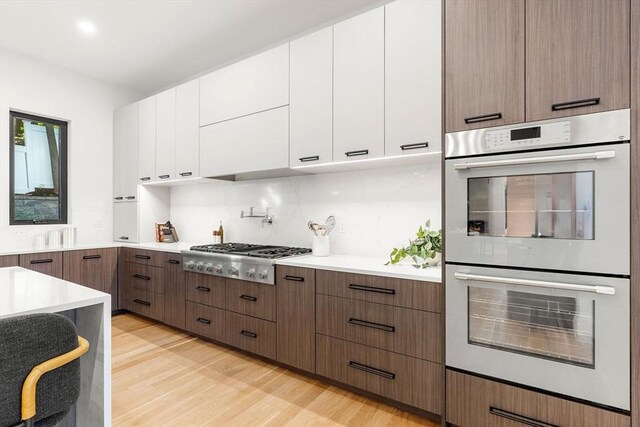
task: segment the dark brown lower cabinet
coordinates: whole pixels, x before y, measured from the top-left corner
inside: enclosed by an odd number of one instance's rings
[[[68,281],[98,290],[112,295],[112,309],[115,309],[117,298],[117,276],[118,248],[107,248],[105,249],[96,249],[67,251],[63,253],[63,278]]]
[[[185,314],[186,292],[185,273],[182,263],[182,258],[179,254],[169,253],[165,253],[164,266],[164,292],[165,306],[164,313],[165,323],[174,327],[181,329],[185,329]]]
[[[41,253],[23,254],[19,255],[19,265],[24,268],[39,272],[51,276],[63,279],[63,252],[43,252]]]
[[[276,290],[274,286],[265,284],[232,279],[226,279],[226,301],[225,308],[231,311],[271,321],[275,321],[276,313]]]
[[[630,427],[630,416],[582,404],[486,379],[454,371],[447,370],[447,422],[458,427],[513,427],[525,425],[547,427],[555,426],[564,427]]]
[[[232,346],[266,357],[272,359],[276,359],[276,323],[227,311],[225,313],[225,326],[226,334],[224,342]]]
[[[212,339],[223,343],[225,339],[225,311],[220,309],[205,305],[187,301],[186,304],[186,330],[197,335]]]
[[[8,255],[6,256],[0,256],[0,268],[8,267],[19,266],[19,259],[18,255]]]
[[[123,308],[135,313],[163,322],[164,320],[164,295],[131,287],[123,288],[121,302]]]

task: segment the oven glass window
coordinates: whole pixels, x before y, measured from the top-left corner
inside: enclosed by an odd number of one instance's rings
[[[468,287],[468,343],[473,344],[587,367],[594,368],[595,341],[594,337],[595,315],[595,300],[583,297],[569,297],[475,287]]]
[[[520,238],[529,237],[586,240],[594,240],[594,171],[582,172],[473,178],[468,180],[468,235],[475,236],[515,237]]]

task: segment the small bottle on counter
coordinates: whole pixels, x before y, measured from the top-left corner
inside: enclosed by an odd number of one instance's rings
[[[222,225],[222,221],[220,221],[220,225],[218,230],[218,234],[220,237],[220,242],[221,244],[224,243],[224,230]]]

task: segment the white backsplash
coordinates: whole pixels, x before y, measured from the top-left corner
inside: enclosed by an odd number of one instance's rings
[[[331,253],[386,257],[393,246],[406,245],[420,224],[430,218],[434,229],[441,228],[441,194],[440,165],[437,161],[430,164],[383,169],[238,182],[214,181],[196,185],[175,187],[171,188],[171,221],[177,228],[181,240],[202,243],[212,242],[212,231],[222,220],[225,233],[225,241],[287,245],[310,247],[312,234],[307,227],[308,220],[323,222],[330,214],[336,217],[337,225],[331,235]],[[273,224],[261,226],[261,219],[240,218],[240,210],[247,210],[254,205],[257,211],[263,211],[265,206],[270,207],[274,220]]]

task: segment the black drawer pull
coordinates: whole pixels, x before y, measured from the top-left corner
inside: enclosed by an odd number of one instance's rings
[[[84,260],[100,259],[102,255],[95,254],[97,255],[87,255],[83,256],[83,260]]]
[[[316,161],[319,160],[319,156],[316,155],[316,156],[303,157],[299,158],[299,161],[302,162]]]
[[[135,196],[126,196],[126,199],[129,200],[133,200],[137,197]]]
[[[396,293],[395,289],[391,289],[365,286],[354,284],[349,284],[348,287],[353,290],[364,291],[369,292],[386,294],[391,295],[395,295]]]
[[[257,301],[257,298],[252,296],[242,294],[239,298],[245,300],[255,302]]]
[[[485,115],[470,117],[464,119],[465,123],[469,124],[487,121],[496,120],[502,119],[502,114],[500,113],[492,113],[494,114],[489,114]]]
[[[138,279],[145,280],[151,280],[151,277],[144,275],[138,274],[134,274],[133,277]]]
[[[396,327],[387,325],[366,321],[354,318],[349,318],[348,323],[360,326],[368,327],[370,328],[382,330],[388,332],[395,332],[395,328]]]
[[[159,175],[158,178],[162,179],[166,179],[170,177],[170,175]]]
[[[552,424],[540,421],[527,417],[497,408],[493,407],[489,407],[489,412],[493,415],[504,418],[526,425],[534,427],[559,427],[559,426]]]
[[[192,176],[192,172],[185,172],[178,174],[183,177],[185,177]]]
[[[207,319],[199,317],[195,320],[198,322],[205,324],[211,324],[211,321]]]
[[[36,260],[32,260],[31,259],[30,264],[40,264],[53,263],[53,259],[38,259]]]
[[[167,262],[171,264],[180,264],[180,261],[178,260],[173,259],[169,259]]]
[[[150,260],[151,258],[152,257],[145,255],[141,255],[137,254],[133,256],[136,257],[134,258],[141,259]]]
[[[560,111],[568,109],[584,107],[596,105],[600,104],[600,98],[598,97],[596,98],[592,98],[560,103],[552,104],[551,108],[553,112],[554,111]]]
[[[114,200],[121,200],[125,199],[121,196],[117,196],[119,197],[114,197]]]
[[[127,236],[120,236],[119,239],[122,240],[129,240],[129,237]]]
[[[400,146],[401,150],[405,151],[406,150],[410,150],[424,148],[428,148],[429,145],[428,142],[424,142],[422,143],[406,144]]]
[[[285,275],[284,278],[284,280],[301,282],[305,282],[304,277],[297,276]]]
[[[395,374],[382,370],[365,365],[355,362],[351,361],[348,363],[348,367],[363,371],[369,373],[391,380],[395,379]]]
[[[202,286],[198,286],[194,289],[205,292],[210,292],[210,288],[208,287]]]
[[[357,150],[353,151],[345,152],[345,155],[348,157],[360,156],[369,154],[369,150],[367,149],[363,150]]]
[[[255,333],[244,330],[243,329],[240,333],[241,335],[252,338],[257,338],[257,334]]]
[[[133,301],[138,304],[150,307],[151,305],[151,303],[143,300],[138,299],[134,299]]]
[[[152,178],[150,177],[141,177],[140,180],[143,181],[148,181]]]

